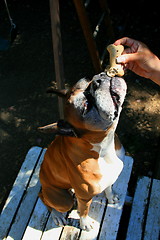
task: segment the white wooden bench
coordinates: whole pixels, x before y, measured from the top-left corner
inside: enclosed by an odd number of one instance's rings
[[[147,177],[143,177],[138,180],[138,182],[133,201],[131,214],[128,228],[126,240],[142,240],[140,239],[149,240],[159,240],[160,238],[160,180],[152,179]]]
[[[35,240],[78,239],[97,239],[116,240],[124,204],[127,192],[128,183],[129,181],[133,163],[133,159],[127,156],[125,157],[124,168],[118,180],[113,187],[115,191],[119,194],[120,199],[119,203],[114,205],[108,204],[103,193],[95,197],[91,206],[89,215],[95,220],[95,226],[93,230],[89,232],[83,231],[77,226],[78,216],[75,210],[71,211],[69,214],[68,219],[72,220],[72,225],[63,227],[57,227],[53,222],[49,212],[38,197],[38,193],[41,187],[39,180],[39,170],[46,150],[39,147],[32,147],[29,151],[21,168],[0,216],[0,240],[8,239],[9,240]],[[149,207],[147,221],[145,221],[146,229],[143,227],[141,230],[141,236],[146,235],[147,240],[151,239],[158,240],[157,236],[155,234],[156,238],[147,238],[152,233],[148,231],[147,225],[152,225],[149,216],[155,215],[154,211],[157,213],[153,205],[150,200],[152,199],[152,192],[158,195],[158,191],[151,191],[147,184],[151,181],[152,189],[158,188],[159,181],[155,180],[153,182],[149,179],[147,182],[146,187],[148,190],[150,206]],[[136,207],[138,196],[139,196],[138,189],[140,183],[143,185],[142,180],[141,180],[138,185],[133,203],[133,209],[127,235],[127,239],[131,240],[136,239],[136,240],[141,239],[136,237],[135,232],[133,228],[137,229],[134,213],[137,209]],[[158,224],[160,213],[156,218],[155,223],[156,221]],[[148,207],[148,203],[145,200],[145,195],[144,197],[144,202]],[[145,207],[138,210],[145,212]],[[141,222],[144,221],[143,215],[142,213]],[[135,223],[135,227],[132,227],[133,222]],[[157,210],[159,209],[158,202],[157,203]],[[139,221],[139,216],[137,215],[137,221]],[[147,179],[149,178],[142,178]]]

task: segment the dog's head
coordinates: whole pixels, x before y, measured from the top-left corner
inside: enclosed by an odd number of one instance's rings
[[[121,107],[123,103],[126,93],[126,84],[123,78],[115,77],[109,77],[103,72],[94,76],[92,80],[89,80],[84,78],[78,81],[73,87],[70,91],[63,91],[53,90],[53,92],[65,97],[66,101],[65,108],[65,118],[67,122],[68,129],[70,124],[73,128],[73,129],[97,131],[107,130],[119,117],[121,111]]]

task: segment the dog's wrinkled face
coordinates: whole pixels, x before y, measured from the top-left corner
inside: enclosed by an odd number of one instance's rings
[[[84,128],[90,130],[105,130],[113,124],[113,123],[119,116],[121,109],[126,93],[126,83],[122,78],[116,77],[111,78],[106,75],[103,71],[101,74],[95,75],[91,81],[86,79],[82,79],[73,87],[66,104],[66,116],[68,121],[76,127],[81,127],[83,122]]]

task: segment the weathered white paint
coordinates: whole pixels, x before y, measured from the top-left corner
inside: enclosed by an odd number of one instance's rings
[[[93,229],[92,230],[88,232],[84,231],[82,231],[80,236],[80,240],[88,240],[97,239],[98,234],[99,232],[100,224],[102,221],[102,219],[104,211],[106,204],[106,198],[104,192],[99,195],[94,197],[91,206],[90,210],[89,215],[94,221]]]
[[[143,177],[138,180],[136,189],[133,201],[131,214],[129,223],[127,235],[126,240],[141,240],[142,236],[143,226],[146,208],[147,207],[149,191],[151,182],[151,179],[147,177]]]
[[[41,163],[42,163],[45,151],[44,150],[41,156],[33,173],[33,175],[30,181],[24,196],[23,197],[22,202],[21,202],[19,207],[15,218],[10,230],[8,234],[8,236],[14,236],[14,239],[21,239],[23,233],[25,229],[28,222],[28,220],[31,214],[38,197],[38,194],[40,190],[41,186],[39,180],[39,171]],[[17,230],[18,228],[18,232]]]
[[[35,240],[39,240],[41,238],[43,230],[44,230],[47,219],[49,217],[49,213],[46,207],[41,201],[39,198],[35,207],[30,220],[23,236],[22,240],[27,240],[31,239],[31,238]]]
[[[160,236],[160,180],[158,180],[154,179],[153,181],[151,194],[150,199],[148,212],[147,216],[147,220],[144,235],[144,240],[159,240]]]
[[[27,154],[23,164],[17,177],[14,184],[12,189],[7,200],[0,216],[0,239],[4,239],[6,236],[13,218],[17,210],[18,207],[19,209],[19,204],[23,196],[24,192],[25,191],[30,180],[31,174],[33,171],[34,167],[42,149],[43,148],[36,147],[32,147]],[[42,160],[42,159],[43,158],[39,159]]]
[[[59,240],[60,236],[61,233],[63,228],[55,225],[53,220],[51,216],[51,214],[48,220],[42,236],[41,240],[53,240],[53,236],[54,238],[54,240]]]
[[[100,234],[100,239],[109,240],[115,240],[117,235],[120,221],[125,200],[125,199],[127,192],[127,188],[130,177],[132,167],[133,163],[133,159],[131,157],[127,156],[126,156],[124,160],[124,166],[123,170],[120,175],[118,179],[113,186],[113,190],[119,197],[119,202],[115,204],[108,204],[105,214],[104,219],[102,224],[102,228]]]

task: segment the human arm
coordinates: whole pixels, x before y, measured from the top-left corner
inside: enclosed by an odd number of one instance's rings
[[[143,43],[139,41],[126,37],[125,37],[118,40],[113,44],[118,45],[123,45],[129,47],[127,48],[126,48],[121,56],[117,58],[117,63],[125,64],[124,65],[124,66],[139,75],[143,77],[151,79],[153,81],[159,85],[160,85],[160,61],[158,57],[153,53],[151,52],[147,46]]]

